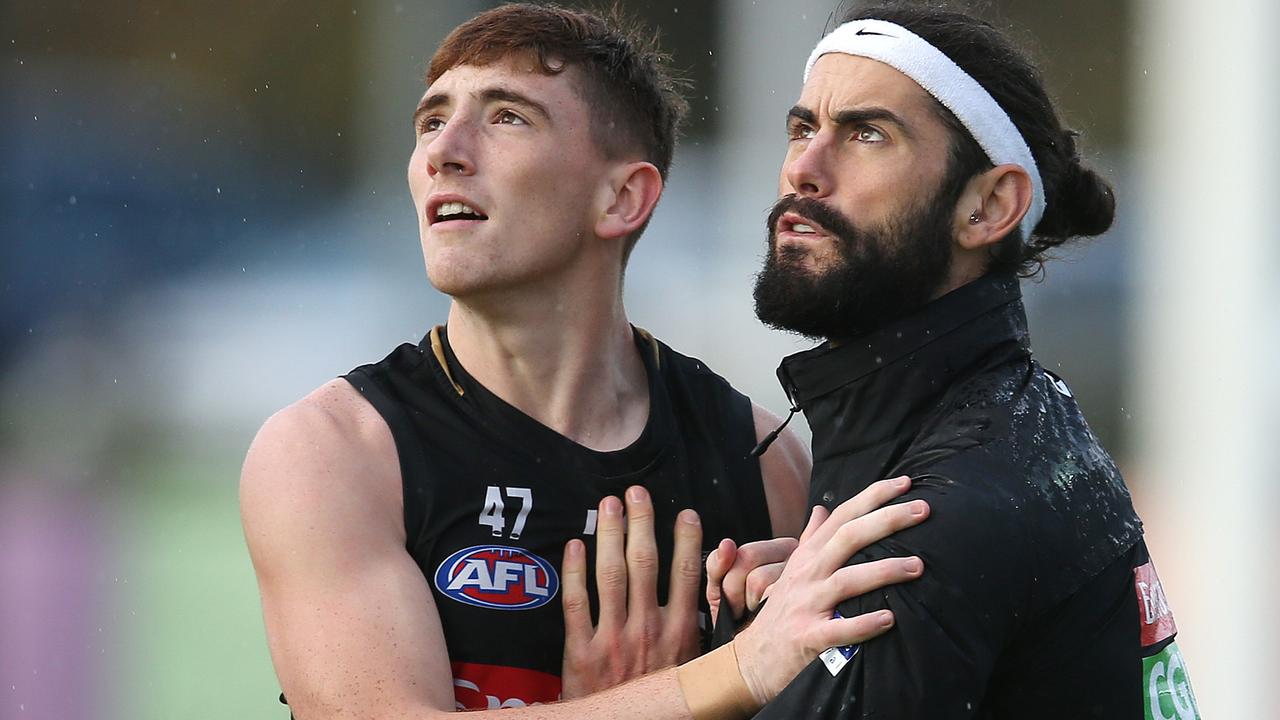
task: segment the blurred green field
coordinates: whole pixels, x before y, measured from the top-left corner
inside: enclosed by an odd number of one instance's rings
[[[224,718],[288,718],[287,708],[277,702],[278,689],[266,645],[255,581],[239,524],[237,494],[240,457],[229,455],[209,464],[167,457],[140,468],[127,490],[114,500],[119,538],[117,593],[112,614],[119,618],[114,646],[122,654],[107,692],[114,719],[162,720]]]

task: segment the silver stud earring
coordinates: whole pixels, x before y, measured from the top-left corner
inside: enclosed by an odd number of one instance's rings
[[[983,220],[979,212],[980,211],[975,210],[969,217],[969,223],[972,225],[976,225],[978,224]]]

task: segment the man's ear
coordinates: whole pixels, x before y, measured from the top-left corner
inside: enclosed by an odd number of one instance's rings
[[[1002,164],[972,178],[961,195],[953,223],[957,244],[964,250],[974,250],[996,244],[1016,228],[1030,208],[1033,188],[1029,174],[1020,165]]]
[[[600,199],[600,209],[595,226],[596,235],[603,238],[618,238],[627,237],[638,231],[650,217],[663,189],[663,181],[660,173],[653,164],[646,162],[632,162],[617,166],[606,178]]]

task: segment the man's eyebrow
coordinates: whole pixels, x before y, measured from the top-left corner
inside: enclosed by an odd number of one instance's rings
[[[838,111],[832,116],[832,122],[837,125],[854,125],[877,121],[895,124],[907,137],[914,137],[910,127],[899,115],[886,108],[880,107],[866,107],[849,109]],[[808,108],[796,104],[788,113],[789,120],[793,118],[800,121],[812,124],[817,124],[816,114]]]
[[[415,127],[419,124],[421,116],[441,106],[450,103],[451,97],[446,93],[428,93],[419,103],[413,114],[413,123]]]
[[[490,87],[479,92],[478,97],[485,102],[505,102],[522,106],[541,116],[546,121],[551,122],[551,115],[545,106],[530,97],[512,89],[503,87]],[[452,99],[448,93],[429,93],[424,97],[415,110],[413,117],[415,126],[422,115],[450,103]]]
[[[551,115],[544,105],[517,91],[502,87],[493,87],[483,90],[480,94],[481,99],[487,102],[506,102],[525,106],[541,116],[544,120],[551,121]]]
[[[816,124],[817,120],[815,113],[810,109],[800,105],[794,105],[788,112],[788,123],[793,119],[812,124]]]
[[[891,123],[897,126],[908,137],[914,136],[909,125],[898,115],[884,107],[867,107],[842,110],[835,113],[832,117],[833,122],[838,125],[854,125],[878,121]]]

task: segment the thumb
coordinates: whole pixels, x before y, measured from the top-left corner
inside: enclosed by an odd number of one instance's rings
[[[726,538],[707,556],[706,566],[708,579],[706,589],[706,595],[713,624],[717,621],[719,607],[722,596],[722,583],[725,576],[733,566],[737,553],[736,543],[731,539]]]

